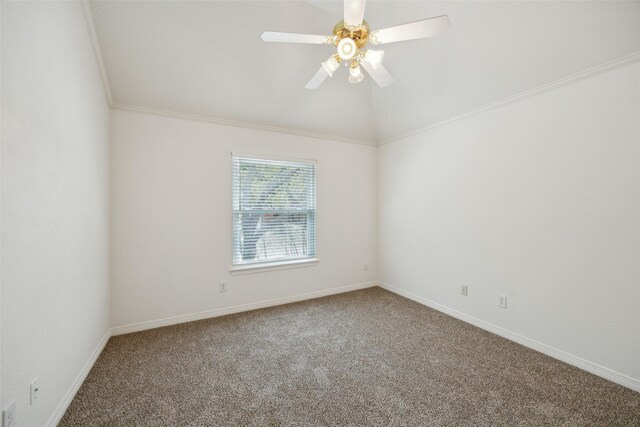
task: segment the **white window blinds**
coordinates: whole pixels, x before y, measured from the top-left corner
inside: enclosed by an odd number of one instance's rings
[[[233,265],[239,265],[312,258],[316,256],[316,162],[299,162],[279,161],[245,157],[232,155],[233,183]]]

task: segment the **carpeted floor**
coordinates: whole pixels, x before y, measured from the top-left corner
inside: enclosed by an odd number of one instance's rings
[[[130,334],[111,338],[59,426],[140,426],[387,425],[452,426],[456,425],[547,426],[640,426],[640,394],[585,372],[379,288],[373,288],[309,301]]]

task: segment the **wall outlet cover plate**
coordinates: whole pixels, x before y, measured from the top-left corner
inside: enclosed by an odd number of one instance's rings
[[[498,307],[507,309],[507,296],[503,294],[498,294]]]
[[[2,427],[17,427],[16,414],[16,404],[14,400],[3,412],[2,423]]]
[[[32,405],[36,403],[39,397],[40,390],[39,389],[39,378],[37,377],[31,382],[30,387],[30,404]]]

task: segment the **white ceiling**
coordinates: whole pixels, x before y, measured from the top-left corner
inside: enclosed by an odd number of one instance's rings
[[[321,34],[329,34],[342,13],[342,3],[317,0],[300,1],[118,1],[92,1],[93,19],[115,103],[325,134],[368,141],[380,141],[445,120],[507,97],[640,50],[640,1],[503,1],[437,2],[415,1],[368,1],[365,17],[373,30],[438,15],[448,14],[452,23],[448,33],[438,38],[386,45],[384,63],[396,80],[392,86],[382,89],[368,79],[357,85],[347,83],[347,71],[342,69],[315,91],[305,90],[304,85],[317,70],[321,62],[334,52],[332,46],[265,43],[259,37],[264,30]]]

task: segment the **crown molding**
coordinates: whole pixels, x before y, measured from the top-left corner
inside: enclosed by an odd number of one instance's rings
[[[111,109],[149,114],[175,118],[179,119],[212,123],[220,125],[266,131],[307,137],[312,138],[329,140],[371,146],[376,146],[376,141],[363,139],[352,138],[319,132],[315,132],[289,128],[266,125],[220,118],[212,116],[197,114],[183,113],[151,107],[140,106],[118,103],[114,101],[106,68],[95,28],[91,7],[90,0],[81,0],[83,12],[98,66],[101,78],[108,103]]]
[[[544,93],[561,88],[598,75],[607,72],[627,66],[640,61],[640,50],[627,55],[612,60],[576,73],[554,80],[550,82],[482,106],[478,108],[448,119],[391,137],[376,141],[378,146],[401,140],[424,132],[437,127],[480,113]]]
[[[566,86],[570,85],[597,75],[633,64],[640,61],[640,50],[573,74],[554,80],[550,82],[487,104],[475,109],[448,119],[386,138],[371,140],[352,138],[319,132],[306,131],[292,128],[280,127],[220,118],[201,114],[183,113],[156,108],[117,103],[113,101],[112,93],[100,46],[95,29],[91,8],[90,0],[82,0],[83,11],[109,106],[113,109],[175,118],[180,119],[204,122],[227,126],[266,131],[341,142],[372,146],[379,146],[404,139],[450,123],[477,114]]]
[[[89,0],[82,0],[83,11],[89,34],[99,70],[105,93],[109,106],[113,108],[113,99],[110,85],[100,46],[95,29],[91,7]]]
[[[289,128],[279,127],[226,119],[205,115],[186,113],[181,113],[173,111],[155,108],[116,103],[112,103],[111,108],[117,110],[162,116],[186,120],[203,122],[239,128],[244,128],[306,137],[320,139],[357,144],[361,145],[376,146],[376,141],[362,140],[318,132],[313,132]]]

